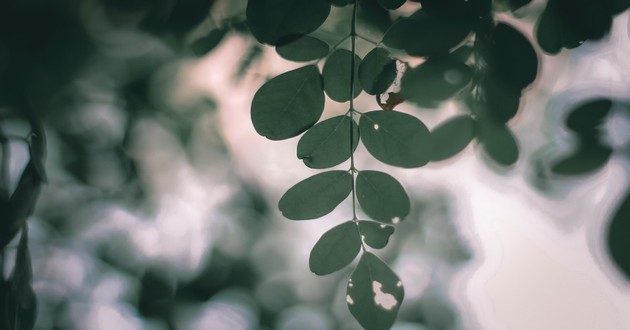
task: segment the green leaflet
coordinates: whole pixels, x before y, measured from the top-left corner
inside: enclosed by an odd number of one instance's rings
[[[396,63],[390,56],[390,52],[382,48],[375,48],[367,54],[359,66],[358,77],[366,93],[373,95],[385,93],[385,92],[393,83],[397,75]]]
[[[256,93],[253,99],[251,109],[251,119],[256,130],[259,134],[273,140],[281,140],[293,137],[298,135],[314,125],[320,117],[324,108],[324,97],[322,81],[318,68],[314,65],[308,65],[282,74],[265,83]]]
[[[403,220],[409,214],[410,208],[410,201],[408,196],[401,184],[394,178],[390,175],[383,172],[375,171],[362,171],[357,175],[356,182],[356,190],[357,198],[364,212],[372,218],[378,221],[386,223],[397,223]]]
[[[474,137],[474,120],[469,116],[463,115],[451,119],[434,128],[431,134],[431,147],[429,153],[432,161],[439,161],[447,159],[454,156],[465,148],[471,142]]]
[[[311,251],[309,259],[309,266],[311,271],[318,275],[326,275],[337,271],[349,265],[355,258],[358,254],[361,248],[361,238],[358,231],[357,225],[352,221],[347,221],[331,229],[322,235]]]
[[[359,123],[361,135],[361,139],[369,152],[377,159],[386,164],[407,168],[411,168],[423,166],[429,161],[430,139],[430,135],[429,131],[421,121],[412,115],[396,111],[387,111],[377,110],[363,114]]]
[[[311,36],[303,35],[295,40],[286,44],[280,45],[276,47],[276,52],[282,57],[291,61],[300,62],[309,61],[322,58],[328,55],[330,47],[326,42]]]
[[[324,82],[324,89],[327,95],[333,100],[339,102],[345,102],[350,100],[350,91],[351,79],[350,74],[351,66],[352,52],[345,49],[337,49],[327,58],[322,71],[322,75]],[[358,69],[361,63],[361,59],[355,53],[354,58],[354,90],[353,97],[357,97],[361,92],[361,88],[358,77]]]
[[[351,154],[357,147],[359,139],[359,132],[357,123],[345,115],[341,115],[326,120],[315,125],[304,134],[300,140],[297,147],[297,157],[302,160],[307,167],[320,169],[328,168],[339,164],[350,158]],[[353,129],[353,142],[351,148],[350,141],[350,128],[351,124]]]
[[[346,302],[351,313],[366,330],[381,330],[390,329],[396,319],[399,309],[404,297],[404,290],[402,283],[398,277],[386,264],[373,254],[369,252],[365,252],[362,256],[348,283],[347,288]]]
[[[307,34],[312,32],[321,26],[329,15],[331,6],[330,2],[325,0],[248,0],[246,9],[247,23],[251,32],[259,42],[275,45],[283,42],[283,37]]]
[[[394,233],[395,227],[372,221],[359,220],[359,228],[363,241],[369,246],[373,248],[378,249],[384,248],[387,244],[390,236]]]
[[[503,166],[510,166],[515,164],[518,159],[519,152],[516,140],[507,126],[503,124],[490,121],[485,121],[483,122],[478,122],[477,129],[478,139],[487,155],[499,164]]]
[[[298,183],[289,189],[281,198],[279,202],[279,208],[285,217],[292,220],[303,220],[319,218],[329,213],[337,207],[350,193],[352,189],[352,175],[346,171],[330,171],[314,175]]]

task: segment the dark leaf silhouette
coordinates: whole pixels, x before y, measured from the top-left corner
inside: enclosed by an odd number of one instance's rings
[[[430,140],[430,135],[429,131],[423,123],[415,117],[398,111],[389,111],[377,110],[363,114],[359,123],[361,135],[361,139],[367,150],[377,159],[387,164],[407,168],[419,167],[427,164],[429,157],[428,153]]]
[[[389,51],[379,47],[375,48],[366,55],[359,67],[358,76],[364,90],[370,95],[383,94],[391,86],[395,79],[397,74],[396,63],[390,56]]]
[[[404,297],[404,290],[399,278],[387,265],[376,256],[369,252],[365,252],[362,256],[348,283],[346,301],[349,309],[351,313],[366,330],[377,330],[390,329],[396,319],[399,309]]]
[[[246,14],[247,16],[247,22],[251,32],[259,42],[275,45],[280,41],[285,42],[284,37],[301,35],[311,33],[323,24],[330,12],[331,5],[329,1],[323,0],[251,0],[247,2]]]
[[[329,171],[314,175],[298,183],[289,189],[282,197],[279,202],[279,208],[285,217],[292,220],[303,220],[319,218],[333,211],[350,193],[352,189],[352,175],[346,171]]]
[[[553,165],[551,169],[553,173],[563,175],[582,175],[590,173],[606,165],[612,154],[612,149],[599,143],[589,143],[581,142],[575,152],[569,156],[559,161]]]
[[[364,242],[369,246],[376,249],[380,249],[385,247],[388,244],[390,236],[394,233],[395,229],[393,226],[388,225],[381,223],[370,221],[360,220],[358,224],[361,235]]]
[[[403,220],[409,214],[410,206],[410,201],[408,196],[401,184],[397,180],[387,173],[376,171],[362,171],[357,175],[356,182],[356,186],[357,198],[364,212],[372,218],[378,221],[386,223],[397,223]]]
[[[350,51],[343,49],[338,49],[331,54],[327,59],[322,71],[322,74],[324,82],[324,89],[329,97],[333,100],[339,102],[350,101],[350,82],[351,62],[353,55],[354,57],[354,90],[353,97],[358,96],[361,92],[361,88],[358,77],[358,69],[361,63],[361,59],[356,55],[354,55]]]
[[[521,90],[509,86],[505,84],[495,76],[488,75],[478,85],[479,96],[478,100],[468,99],[467,102],[472,109],[481,117],[502,123],[506,123],[516,115],[519,109],[521,96]]]
[[[511,166],[517,162],[519,153],[518,146],[515,138],[507,126],[506,125],[494,122],[489,121],[485,122],[479,122],[476,127],[479,141],[487,155],[499,164],[503,166]]]
[[[356,223],[352,221],[347,221],[331,229],[322,235],[311,251],[309,259],[309,266],[311,271],[318,275],[326,275],[337,271],[349,265],[357,256],[361,248],[361,240]]]
[[[610,223],[607,234],[607,248],[613,261],[619,269],[625,276],[626,280],[630,281],[630,206],[630,191],[628,191],[613,216]]]
[[[304,35],[288,43],[276,47],[277,53],[285,59],[297,62],[304,62],[322,58],[329,54],[329,45],[325,42],[312,36]]]
[[[431,161],[438,161],[447,159],[454,156],[465,148],[472,140],[475,134],[474,130],[475,122],[470,116],[463,115],[451,119],[439,125],[431,132],[430,155]]]
[[[324,108],[324,96],[322,80],[318,68],[313,64],[281,74],[265,83],[256,93],[253,99],[251,109],[251,117],[254,127],[259,134],[273,140],[280,140],[290,138],[298,135],[314,125],[320,117]]]
[[[613,104],[611,100],[606,98],[600,98],[596,99],[590,100],[577,106],[568,116],[566,120],[567,128],[578,133],[582,132],[586,133],[592,131],[602,125],[604,120],[609,114]]]
[[[219,28],[211,31],[205,36],[200,38],[191,44],[190,48],[194,54],[198,56],[202,56],[208,53],[216,47],[222,41],[228,30],[224,28]]]
[[[9,329],[29,330],[33,329],[36,318],[37,310],[37,300],[32,285],[32,273],[30,253],[28,247],[28,230],[26,225],[22,226],[22,235],[19,242],[16,258],[15,266],[9,279],[9,287],[10,291],[7,302],[9,325]]]
[[[317,124],[307,131],[300,140],[297,147],[297,157],[302,160],[306,166],[313,168],[327,168],[337,165],[350,158],[352,152],[356,149],[359,139],[359,135],[358,124],[348,116],[343,115],[330,118]],[[353,142],[351,148],[350,137],[350,128],[351,124],[353,131]]]

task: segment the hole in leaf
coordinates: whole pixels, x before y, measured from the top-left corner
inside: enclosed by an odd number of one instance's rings
[[[402,288],[402,282],[400,281],[398,281],[396,285],[396,286],[400,288],[401,286]]]
[[[380,227],[381,229],[385,229],[387,226],[385,224],[381,224]]]
[[[373,126],[374,130],[379,130],[380,126],[378,124],[374,124]]]
[[[393,219],[392,217],[392,222],[393,224],[397,224],[400,223],[401,219],[400,217],[394,217]]]
[[[354,304],[354,302],[351,296],[349,295],[347,295],[346,298],[346,302],[350,305]]]
[[[375,295],[374,297],[374,301],[376,305],[381,307],[388,311],[392,309],[393,307],[397,305],[398,301],[396,299],[392,294],[386,293],[382,291],[382,284],[377,281],[373,281],[372,284],[373,291]],[[349,298],[349,296],[346,297]]]

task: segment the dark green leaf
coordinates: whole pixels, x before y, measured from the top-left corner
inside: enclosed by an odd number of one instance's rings
[[[309,61],[325,57],[329,52],[329,45],[325,42],[319,39],[307,35],[303,35],[293,41],[283,45],[277,46],[276,50],[279,55],[285,59],[298,62]]]
[[[607,245],[608,251],[613,261],[625,276],[626,280],[630,281],[630,190],[629,190],[622,201],[611,220],[607,235]]]
[[[478,135],[479,141],[487,155],[499,164],[505,166],[512,166],[518,159],[518,154],[519,154],[517,142],[507,126],[503,124],[490,121],[485,122],[480,122],[478,126]]]
[[[369,216],[375,220],[386,223],[397,223],[403,220],[409,214],[410,208],[410,201],[408,196],[401,184],[394,178],[390,175],[379,171],[362,171],[357,175],[356,182],[356,190],[357,198],[364,212]]]
[[[443,123],[438,126],[431,132],[430,157],[432,161],[438,161],[447,159],[454,156],[466,147],[474,137],[475,134],[474,129],[475,122],[470,116],[464,115],[453,118]]]
[[[472,109],[481,117],[502,123],[506,123],[516,115],[519,109],[521,95],[521,91],[503,83],[496,76],[488,75],[478,85],[480,95],[480,99],[474,100],[470,99]]]
[[[288,36],[308,34],[320,27],[329,15],[331,5],[329,1],[323,0],[248,0],[246,10],[247,22],[251,32],[259,42],[275,45],[284,37]]]
[[[350,96],[351,66],[352,52],[344,49],[338,49],[331,54],[327,59],[323,68],[322,74],[324,82],[324,88],[328,96],[333,100],[339,102],[350,101]],[[358,69],[361,63],[361,60],[355,53],[354,58],[354,97],[358,96],[361,92],[361,88],[358,77]]]
[[[428,14],[425,10],[421,9],[411,17],[399,20],[390,27],[383,38],[383,43],[389,47],[400,49],[404,49],[409,55],[422,57],[447,54],[450,50],[466,38],[472,29],[472,20],[461,17],[457,15]]]
[[[582,175],[590,173],[606,165],[612,154],[612,150],[608,147],[600,144],[585,144],[581,143],[575,153],[561,160],[552,166],[551,172],[562,175]]]
[[[9,321],[12,329],[27,330],[33,329],[36,317],[37,305],[36,297],[32,287],[32,270],[30,253],[28,247],[28,228],[25,223],[22,227],[22,235],[19,242],[16,258],[15,266],[9,279],[10,292],[8,301]]]
[[[289,189],[282,197],[279,202],[279,208],[285,217],[292,220],[303,220],[319,218],[333,211],[350,193],[352,189],[352,175],[346,171],[329,171],[314,175],[298,183]]]
[[[376,249],[380,249],[386,246],[389,240],[389,237],[394,233],[395,227],[372,221],[368,221],[360,220],[359,223],[359,229],[361,233],[363,241],[369,246]]]
[[[429,161],[430,139],[430,135],[429,131],[423,123],[417,118],[408,114],[396,111],[386,111],[379,110],[364,113],[359,121],[361,138],[367,150],[377,159],[387,164],[407,168],[419,167],[425,165]]]
[[[324,108],[324,97],[322,81],[318,68],[314,65],[309,65],[282,74],[265,83],[256,93],[253,99],[251,109],[251,116],[254,127],[259,134],[273,140],[280,140],[290,138],[298,135],[313,126],[319,120]]]
[[[29,139],[29,153],[31,161],[35,171],[39,177],[42,182],[46,182],[47,180],[44,163],[46,155],[46,145],[45,132],[39,119],[31,118],[29,121],[31,128],[32,132]]]
[[[331,167],[340,164],[349,158],[351,154],[357,147],[359,139],[359,133],[358,126],[354,120],[351,120],[349,116],[344,115],[331,118],[315,125],[304,134],[300,140],[297,147],[297,157],[302,160],[307,167],[320,169]],[[353,142],[351,147],[350,138],[350,128],[352,124],[353,131]]]
[[[396,63],[390,56],[390,52],[382,48],[375,48],[367,54],[359,66],[358,76],[362,86],[367,93],[373,95],[384,93],[391,85],[394,81],[397,75]]]
[[[402,6],[406,1],[407,0],[377,0],[378,3],[384,8],[390,10],[394,10]]]
[[[192,43],[190,47],[193,53],[198,56],[202,56],[205,55],[212,50],[222,41],[228,30],[224,28],[219,28],[211,31],[205,36],[200,38]]]
[[[450,55],[452,59],[459,61],[463,63],[466,63],[472,54],[474,49],[472,46],[462,46],[454,50]]]
[[[0,224],[0,250],[5,248],[8,243],[13,239],[34,209],[42,184],[42,179],[40,175],[37,171],[32,159],[27,165],[21,176],[16,189],[11,196],[9,200],[2,203],[0,211],[3,220]]]
[[[452,97],[470,82],[474,71],[468,66],[457,60],[449,56],[443,57],[432,57],[422,64],[406,72],[403,77],[401,83],[401,93],[405,99],[418,105],[424,107],[432,108],[440,105],[440,103]]]
[[[379,330],[390,329],[396,319],[401,304],[404,298],[404,289],[402,283],[398,277],[386,264],[373,254],[369,252],[365,252],[362,256],[348,283],[346,301],[349,309],[351,313],[366,330]]]
[[[355,258],[358,254],[361,248],[361,238],[358,231],[357,225],[352,221],[347,221],[331,229],[322,235],[311,251],[309,259],[309,266],[311,271],[318,275],[326,275],[337,271],[349,265]]]
[[[569,115],[566,120],[567,127],[573,131],[578,132],[584,132],[592,130],[602,125],[604,120],[610,112],[613,104],[611,100],[606,98],[600,98],[596,99],[590,100],[577,106]]]

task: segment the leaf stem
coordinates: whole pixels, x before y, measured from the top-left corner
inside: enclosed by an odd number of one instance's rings
[[[350,118],[353,122],[355,109],[354,108],[355,68],[356,39],[357,35],[356,30],[356,19],[358,6],[357,1],[354,2],[351,23],[351,30],[350,34],[351,42],[351,49],[350,74]],[[354,136],[354,128],[351,121],[350,130],[350,152],[352,183],[352,202],[353,220],[357,225],[358,230],[358,225],[356,213],[356,188],[355,184],[356,174],[356,169],[354,159],[354,152],[353,148]]]

